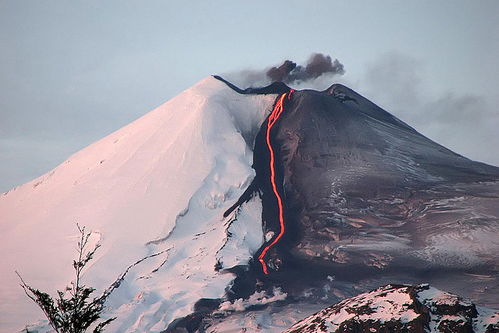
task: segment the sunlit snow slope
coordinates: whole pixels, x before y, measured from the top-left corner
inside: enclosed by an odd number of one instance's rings
[[[218,260],[226,268],[246,262],[262,244],[261,205],[258,197],[244,205],[234,223],[234,215],[224,219],[222,214],[242,193],[253,179],[252,148],[257,131],[271,108],[277,95],[243,95],[237,93],[211,76],[136,121],[77,153],[52,171],[41,177],[0,196],[0,247],[1,251],[0,328],[1,332],[11,332],[43,317],[41,312],[23,293],[13,270],[18,270],[28,283],[42,290],[54,292],[56,288],[62,290],[73,277],[72,266],[78,233],[76,222],[93,231],[92,241],[103,244],[84,278],[84,282],[101,290],[107,287],[129,266],[142,259],[147,258],[132,267],[124,282],[109,299],[108,315],[118,316],[109,331],[129,332],[140,331],[156,332],[164,329],[173,319],[187,315],[199,298],[219,298],[234,278],[234,274],[213,269]],[[227,238],[227,227],[233,237]]]

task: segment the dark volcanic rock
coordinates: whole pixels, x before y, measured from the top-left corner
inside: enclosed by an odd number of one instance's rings
[[[246,298],[254,292],[279,287],[288,295],[287,305],[299,308],[319,304],[311,313],[324,306],[386,284],[411,284],[417,287],[394,286],[391,295],[399,294],[408,302],[400,304],[387,301],[376,308],[369,302],[340,311],[339,304],[362,301],[357,296],[325,310],[325,314],[338,310],[344,318],[337,328],[339,332],[421,332],[426,328],[443,332],[470,332],[479,328],[491,332],[497,329],[497,317],[488,317],[473,305],[455,297],[423,298],[425,294],[436,290],[419,284],[427,283],[471,299],[477,304],[495,308],[499,306],[499,168],[471,160],[440,145],[354,91],[340,84],[335,84],[323,91],[303,90],[294,92],[284,100],[284,111],[270,131],[270,140],[275,154],[276,186],[283,200],[286,231],[282,239],[269,250],[265,257],[270,273],[265,276],[257,259],[264,247],[257,252],[249,269],[239,275],[229,292],[236,298]],[[260,195],[263,203],[262,221],[268,245],[280,231],[277,202],[270,180],[270,154],[267,144],[267,121],[263,122],[255,141],[253,166],[256,172],[254,182],[231,209],[235,209],[253,195]],[[276,82],[267,87],[242,90],[226,82],[230,87],[243,94],[281,94],[291,91],[285,84]],[[307,328],[312,331],[327,328],[326,321],[316,316]],[[383,307],[398,315],[378,321]],[[386,292],[378,288],[378,302]]]
[[[275,131],[273,141],[278,150],[278,158],[287,212],[287,235],[281,245],[282,251],[274,254],[283,262],[282,266],[285,270],[286,262],[301,266],[306,262],[328,267],[358,265],[382,269],[389,265],[406,265],[409,259],[412,267],[473,265],[473,260],[465,252],[462,256],[457,244],[448,244],[446,237],[453,228],[457,238],[467,238],[466,233],[480,231],[484,225],[499,232],[499,168],[472,161],[445,148],[420,134],[409,126],[346,87],[336,85],[324,92],[300,91],[294,93]],[[262,176],[262,183],[266,182],[267,162],[262,153],[256,155],[255,168]],[[494,261],[496,248],[480,255]],[[257,154],[264,145],[260,136],[254,146]],[[270,230],[277,230],[272,223],[277,218],[266,218]],[[442,236],[441,248],[437,247],[434,238]]]
[[[499,328],[499,311],[482,308],[477,309],[475,305],[456,296],[425,285],[410,286],[398,285],[388,285],[369,292],[345,300],[321,311],[297,323],[287,330],[288,333],[309,332],[336,332],[340,333],[353,332],[403,332],[412,333],[435,332],[455,333],[464,332],[496,332]]]
[[[286,229],[283,237],[267,254],[265,258],[270,270],[269,276],[263,277],[257,258],[260,252],[256,253],[252,272],[270,284],[277,284],[292,295],[302,293],[317,282],[331,276],[343,281],[365,281],[366,288],[389,283],[416,283],[429,282],[437,287],[459,293],[490,306],[499,306],[499,237],[499,168],[470,160],[438,144],[354,91],[340,84],[335,84],[323,92],[309,90],[295,91],[290,99],[286,99],[283,113],[272,129],[270,136],[276,157],[275,161],[277,186],[283,198]],[[254,153],[255,180],[235,207],[256,192],[262,195],[264,231],[270,239],[280,231],[276,199],[269,180],[269,153],[266,143],[266,120],[256,138]],[[269,87],[239,91],[243,93],[283,93],[291,89],[282,83],[275,83]]]

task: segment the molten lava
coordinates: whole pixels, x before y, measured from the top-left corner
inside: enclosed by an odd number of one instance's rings
[[[283,203],[276,184],[275,175],[276,177],[275,168],[275,161],[274,150],[271,144],[270,134],[272,128],[280,117],[284,110],[284,102],[287,96],[289,100],[294,91],[292,88],[289,93],[282,94],[276,103],[268,119],[266,135],[266,143],[269,151],[270,159],[270,180],[273,192],[276,197],[278,206],[278,214],[280,227],[280,231],[273,241],[264,248],[258,258],[262,266],[263,271],[267,276],[268,272],[268,269],[264,259],[267,252],[275,245],[276,245],[283,236],[285,232],[285,225]]]

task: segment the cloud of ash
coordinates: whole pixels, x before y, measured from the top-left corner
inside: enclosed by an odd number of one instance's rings
[[[284,63],[277,67],[272,67],[266,71],[266,75],[272,82],[279,81],[290,84],[299,82],[300,81],[306,81],[315,79],[324,74],[333,74],[342,75],[345,73],[344,66],[336,59],[333,61],[331,57],[320,53],[316,53],[311,55],[306,65],[304,66],[298,65],[294,62],[290,60],[285,60]]]
[[[249,87],[264,86],[277,81],[283,82],[294,87],[303,87],[319,89],[323,85],[322,78],[327,77],[328,86],[332,84],[330,76],[340,76],[345,74],[344,65],[337,59],[333,60],[331,56],[320,53],[313,53],[309,58],[305,65],[301,65],[291,60],[285,60],[281,65],[268,68],[261,70],[245,70],[235,73],[227,73],[222,76],[243,89]]]

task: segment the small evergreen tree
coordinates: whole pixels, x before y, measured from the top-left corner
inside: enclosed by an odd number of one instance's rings
[[[92,250],[87,249],[88,241],[91,233],[85,233],[85,227],[81,227],[77,224],[78,229],[80,233],[80,238],[78,242],[78,258],[73,261],[73,267],[75,271],[75,280],[71,282],[64,292],[57,290],[57,298],[53,298],[48,294],[32,287],[25,283],[20,274],[16,271],[21,281],[21,286],[28,297],[36,303],[44,313],[53,329],[58,333],[85,333],[94,323],[96,325],[92,333],[98,333],[103,332],[105,326],[112,322],[116,317],[97,323],[104,308],[104,304],[113,289],[117,287],[113,285],[110,289],[106,290],[100,297],[92,298],[90,296],[95,290],[94,288],[85,286],[81,281],[82,271],[88,263],[92,259],[100,244],[96,244]]]

